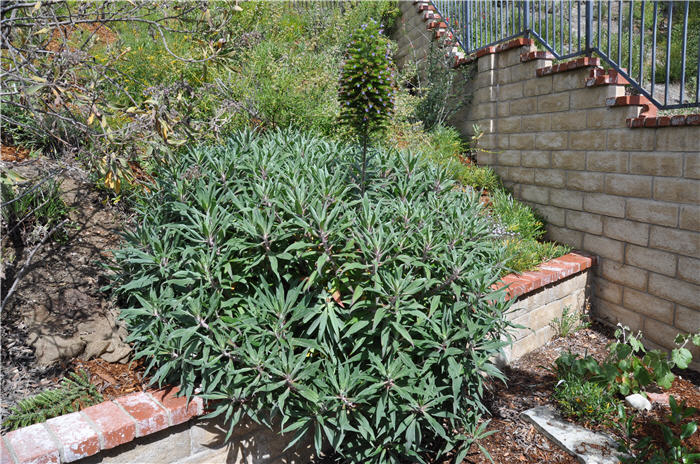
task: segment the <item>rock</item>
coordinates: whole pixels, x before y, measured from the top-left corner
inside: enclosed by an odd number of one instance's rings
[[[632,407],[640,411],[644,410],[648,411],[652,409],[651,403],[645,397],[640,394],[633,394],[625,397],[625,401]]]
[[[668,407],[669,405],[669,394],[667,393],[646,393],[647,397],[651,403],[657,403]]]
[[[551,407],[543,406],[537,406],[522,413],[520,418],[533,424],[536,429],[570,454],[576,457],[578,461],[584,464],[618,464],[621,460],[617,457],[622,454],[617,451],[617,444],[613,438],[603,433],[594,432],[565,420]]]

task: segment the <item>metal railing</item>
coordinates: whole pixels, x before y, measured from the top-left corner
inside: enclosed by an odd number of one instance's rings
[[[647,97],[661,109],[700,107],[700,2],[674,1],[510,0],[432,0],[432,4],[448,25],[464,50],[468,53],[521,36],[534,38],[540,47],[549,51],[559,60],[585,55],[598,55],[606,66],[615,69],[628,80],[638,93]]]

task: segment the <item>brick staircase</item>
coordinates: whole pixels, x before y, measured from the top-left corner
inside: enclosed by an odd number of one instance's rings
[[[484,56],[522,47],[528,47],[527,51],[521,54],[521,63],[541,59],[541,65],[535,69],[537,78],[583,68],[590,68],[590,75],[580,84],[586,88],[605,86],[611,86],[611,97],[606,98],[605,105],[609,107],[621,107],[631,109],[631,114],[627,113],[625,121],[628,128],[658,128],[676,126],[700,126],[700,114],[692,114],[668,116],[658,116],[658,108],[644,95],[626,95],[628,82],[617,70],[602,68],[599,58],[583,57],[564,62],[553,64],[554,56],[549,52],[535,49],[536,43],[533,39],[519,38],[493,46],[485,47],[468,56],[460,46],[445,21],[429,1],[421,0],[413,0],[418,12],[422,14],[428,30],[432,32],[433,40],[438,41],[455,68],[471,63]]]

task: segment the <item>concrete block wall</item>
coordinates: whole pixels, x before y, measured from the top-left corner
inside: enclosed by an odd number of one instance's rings
[[[480,164],[492,166],[516,196],[541,213],[548,222],[548,238],[600,256],[594,282],[592,308],[596,316],[611,323],[621,322],[634,330],[642,330],[650,346],[672,348],[676,333],[700,331],[700,128],[698,115],[679,117],[679,126],[670,118],[657,117],[656,110],[645,102],[625,96],[625,87],[599,67],[596,59],[580,59],[572,66],[552,66],[551,58],[530,44],[498,52],[493,51],[478,58],[478,73],[474,83],[474,99],[467,117],[459,121],[461,131],[468,133],[475,122],[483,131],[478,159]],[[694,359],[700,359],[700,350],[694,347]],[[597,84],[601,75],[605,75],[604,84]]]

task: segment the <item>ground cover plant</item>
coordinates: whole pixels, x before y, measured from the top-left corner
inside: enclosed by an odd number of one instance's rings
[[[140,226],[126,237],[130,246],[119,251],[115,288],[127,304],[123,312],[139,357],[146,357],[157,381],[177,382],[188,395],[200,387],[205,398],[222,400],[214,414],[224,414],[232,426],[245,416],[295,434],[295,440],[311,436],[319,452],[326,441],[350,462],[396,462],[408,458],[420,460],[458,448],[463,451],[482,433],[484,376],[503,377],[490,360],[507,339],[504,295],[490,289],[499,278],[503,254],[493,239],[477,193],[458,189],[444,170],[407,152],[373,151],[364,196],[351,173],[356,151],[352,146],[290,131],[274,131],[262,135],[243,131],[222,146],[193,148],[159,170],[156,186],[139,207]]]
[[[628,456],[620,459],[625,463],[663,463],[667,462],[688,463],[694,462],[700,455],[688,447],[687,442],[697,431],[697,422],[691,419],[697,411],[684,405],[679,405],[672,395],[669,399],[671,413],[668,417],[668,423],[655,422],[662,438],[660,446],[651,435],[639,437],[636,427],[638,411],[625,408],[621,400],[624,396],[634,393],[643,393],[650,388],[670,389],[676,377],[672,369],[686,369],[692,360],[692,353],[685,347],[690,343],[700,346],[700,334],[681,334],[676,339],[677,347],[668,354],[659,350],[647,350],[642,343],[640,333],[634,334],[626,327],[619,325],[615,333],[615,339],[608,344],[608,355],[601,362],[589,355],[579,356],[568,352],[556,359],[553,370],[558,378],[554,391],[554,398],[559,408],[566,416],[586,424],[602,424],[616,431],[620,437],[620,451]]]

